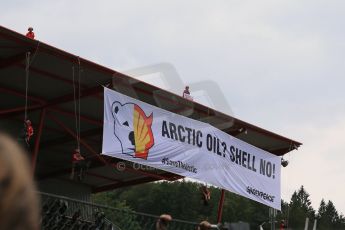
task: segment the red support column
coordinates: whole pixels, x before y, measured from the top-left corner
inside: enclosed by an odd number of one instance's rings
[[[223,208],[225,195],[225,191],[223,188],[221,191],[221,196],[219,201],[218,210],[217,223],[221,223],[222,217]]]
[[[38,155],[40,143],[40,139],[41,137],[44,124],[44,122],[46,111],[45,109],[42,109],[40,117],[40,119],[38,128],[35,140],[34,149],[32,157],[32,168],[33,174],[35,173],[37,157]]]
[[[63,129],[70,135],[76,139],[77,137],[77,135],[69,128],[62,122],[56,118],[56,117],[49,113],[47,114],[49,117],[51,119]],[[84,146],[87,149],[94,155],[96,156],[98,160],[106,165],[108,165],[107,161],[99,154],[89,145],[84,141],[82,140],[80,140],[80,144]]]

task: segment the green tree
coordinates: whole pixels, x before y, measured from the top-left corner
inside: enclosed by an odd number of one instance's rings
[[[331,229],[341,229],[345,227],[344,222],[344,217],[341,215],[339,215],[332,201],[328,201],[327,205],[323,199],[322,200],[319,208],[317,218],[318,216],[318,229],[322,230]]]
[[[305,219],[308,217],[311,222],[314,220],[315,216],[315,212],[311,205],[310,196],[304,188],[302,185],[299,190],[294,192],[291,199],[289,207],[289,216],[288,223],[289,227],[293,228],[294,229],[304,229]]]
[[[111,221],[113,223],[122,228],[126,228],[130,227],[130,229],[134,230],[138,230],[142,229],[141,224],[138,220],[137,216],[132,212],[131,208],[127,205],[125,201],[120,201],[116,199],[113,199],[112,194],[110,193],[102,193],[95,196],[93,198],[93,202],[96,203],[105,205],[110,207],[113,209],[102,209],[102,210],[105,214],[107,219]]]
[[[114,207],[118,207],[125,210],[133,210],[158,216],[163,213],[168,213],[175,219],[179,219],[197,222],[207,220],[216,224],[218,207],[221,190],[215,187],[210,186],[211,198],[209,205],[205,206],[201,200],[200,184],[188,181],[176,181],[174,182],[158,182],[150,183],[119,189],[112,191],[95,195],[93,201]],[[223,212],[223,222],[236,222],[241,221],[250,223],[253,229],[257,229],[260,224],[268,221],[268,207],[262,204],[226,191]],[[315,217],[315,212],[311,205],[310,196],[302,185],[299,190],[294,192],[289,202],[282,201],[282,212],[278,213],[276,220],[288,220],[289,228],[296,230],[300,229],[304,229],[305,220],[307,216],[312,224]],[[343,215],[339,215],[332,202],[325,203],[322,199],[318,212],[318,216],[320,229],[345,229],[345,220]],[[139,221],[137,216],[130,214],[130,212],[124,212],[124,218],[121,219],[118,214],[112,217],[122,223],[130,222],[135,226],[137,222],[141,223],[150,220],[150,223],[154,223],[155,218],[141,217]]]

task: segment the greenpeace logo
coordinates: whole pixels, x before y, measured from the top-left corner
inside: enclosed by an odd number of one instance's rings
[[[168,158],[167,159],[166,157],[162,159],[162,163],[166,165],[169,165],[174,167],[183,169],[185,170],[196,174],[198,169],[193,166],[186,163],[184,163],[181,161],[173,161]]]
[[[250,194],[255,195],[255,196],[268,201],[273,203],[275,198],[275,196],[265,193],[254,188],[248,186],[247,189],[247,193]]]

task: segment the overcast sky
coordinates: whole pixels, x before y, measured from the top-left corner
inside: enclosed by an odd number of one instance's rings
[[[303,146],[286,157],[290,162],[288,167],[282,169],[282,199],[289,200],[293,191],[303,185],[311,195],[312,205],[317,209],[322,198],[333,201],[337,209],[345,214],[345,151],[345,73],[344,69],[345,39],[345,1],[290,0],[254,1],[237,0],[233,1],[101,1],[69,0],[51,1],[44,0],[28,1],[13,0],[0,2],[0,24],[16,31],[25,33],[28,26],[33,26],[37,39],[119,71],[125,71],[135,68],[154,64],[167,63],[175,67],[180,77],[185,84],[193,85],[199,82],[212,81],[218,84],[231,108],[232,114],[236,117],[301,142]],[[179,94],[182,89],[171,89]]]

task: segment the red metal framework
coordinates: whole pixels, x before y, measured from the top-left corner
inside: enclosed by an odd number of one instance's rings
[[[28,99],[29,104],[26,108],[23,103],[17,103],[14,99],[10,106],[3,106],[0,100],[0,119],[5,119],[15,123],[23,122],[21,116],[26,109],[36,119],[34,144],[32,151],[32,168],[38,180],[65,176],[69,174],[71,168],[63,160],[69,153],[63,153],[69,150],[71,142],[75,142],[77,135],[73,129],[76,112],[72,107],[76,100],[85,100],[86,107],[90,107],[90,111],[84,108],[78,117],[85,129],[80,131],[80,144],[89,153],[88,158],[93,161],[93,165],[87,174],[91,177],[106,181],[106,183],[99,186],[91,184],[94,193],[142,183],[160,180],[176,180],[183,177],[174,174],[160,171],[155,172],[139,169],[135,169],[128,164],[121,173],[116,170],[119,164],[118,160],[102,156],[97,149],[99,149],[103,123],[100,106],[92,105],[95,101],[103,106],[103,89],[102,84],[112,88],[135,90],[139,100],[147,100],[149,104],[156,96],[171,106],[170,111],[181,114],[186,110],[192,110],[195,117],[211,117],[223,122],[232,121],[234,125],[223,131],[235,136],[243,134],[239,129],[247,129],[249,134],[239,137],[246,141],[277,155],[282,155],[301,145],[300,143],[242,121],[197,103],[184,100],[180,96],[163,90],[77,56],[66,52],[36,40],[29,39],[22,35],[0,26],[0,52],[0,69],[0,93],[23,101],[24,97]],[[29,69],[31,78],[44,80],[50,84],[44,86],[59,94],[42,92],[39,85],[34,85],[27,98],[22,86],[7,77],[21,73],[24,78],[25,67],[24,63],[27,52],[37,57]],[[56,157],[58,166],[51,170],[40,166],[37,160],[40,156],[51,157]],[[83,78],[78,86],[70,77],[73,65],[77,68],[82,67],[88,77]],[[225,193],[222,189],[218,210],[218,221],[220,223]],[[109,168],[117,172],[121,176],[126,175],[130,176],[122,178],[107,174],[105,169]],[[55,84],[66,86],[70,90],[57,90]],[[258,146],[257,138],[262,138],[264,144]],[[55,63],[49,69],[44,63]],[[72,88],[81,93],[77,98]],[[154,96],[155,90],[162,93]],[[44,54],[44,60],[37,58]],[[5,71],[8,76],[2,75]]]
[[[126,167],[122,170],[126,172],[137,173],[143,175],[148,176],[151,178],[161,180],[175,180],[183,178],[183,177],[177,175],[173,177],[170,176],[172,174],[168,173],[165,175],[170,175],[168,176],[170,177],[164,176],[160,176],[162,175],[147,172],[143,170],[138,169],[134,169],[130,167]],[[110,166],[116,169],[118,163],[114,164],[113,164],[109,161],[105,160],[105,158],[101,157],[97,151],[93,149],[90,145],[81,139],[80,144],[84,146],[94,157],[102,163],[106,165]],[[51,119],[56,123],[71,136],[76,139],[77,135],[69,128],[62,123],[64,122],[59,121],[54,115],[48,112],[47,116]],[[88,175],[93,175],[100,178],[106,178],[106,177],[98,175],[94,173],[92,173]],[[119,185],[118,183],[115,187],[119,186]],[[101,189],[96,190],[100,192]],[[116,180],[114,181],[118,182],[120,181]],[[120,184],[124,184],[125,183],[120,183]]]
[[[55,97],[54,99],[48,100],[34,96],[26,96],[30,103],[28,107],[20,106],[9,108],[0,108],[0,117],[13,119],[13,118],[24,113],[25,109],[29,112],[41,111],[38,127],[35,131],[35,139],[34,148],[32,152],[32,166],[33,172],[35,172],[37,159],[41,147],[50,147],[56,144],[63,144],[76,138],[76,134],[68,127],[63,122],[58,120],[52,113],[59,114],[66,117],[75,118],[74,112],[60,108],[59,105],[75,101],[75,96],[73,92],[62,96]],[[38,46],[35,41],[28,42],[17,37],[6,34],[0,31],[0,37],[5,37],[19,45],[7,46],[4,48],[14,48],[23,47],[27,50],[5,59],[3,58],[0,59],[0,70],[11,67],[15,67],[24,70],[26,66],[22,63],[25,59],[26,52],[45,52],[54,56],[66,58],[77,66],[77,58],[63,52],[51,52],[50,47]],[[46,116],[57,124],[66,133],[72,138],[62,137],[59,139],[41,142],[41,138],[43,130],[52,130],[56,133],[61,133],[61,131],[51,127],[49,127],[45,124]],[[57,74],[34,66],[30,66],[29,70],[31,74],[35,74],[48,79],[65,83],[71,87],[74,83],[73,81]],[[103,88],[99,85],[89,87],[85,84],[81,82],[81,93],[79,98],[92,97],[99,100],[103,100],[103,96],[98,95],[103,92]],[[86,142],[81,139],[81,144],[90,152],[92,153],[94,158],[106,165],[114,166],[113,164],[109,164],[105,159]],[[21,91],[7,87],[0,87],[0,92],[20,98],[25,98],[25,94]],[[167,179],[171,180],[171,178],[148,173],[140,170],[132,170],[129,167],[125,170],[138,174],[152,177],[152,180],[163,179]],[[103,122],[97,119],[91,118],[81,114],[79,119],[82,121],[102,128]],[[115,73],[116,72],[85,60],[81,59],[85,64],[85,62],[100,71]],[[118,184],[121,181],[94,173],[89,173],[90,176],[107,179]],[[92,135],[93,131],[92,130],[81,133],[81,136]],[[67,173],[68,170],[63,170],[54,175],[59,175],[59,173]],[[99,133],[100,129],[96,127],[95,131]],[[140,179],[135,182],[140,183]],[[35,50],[34,47],[39,48]]]

